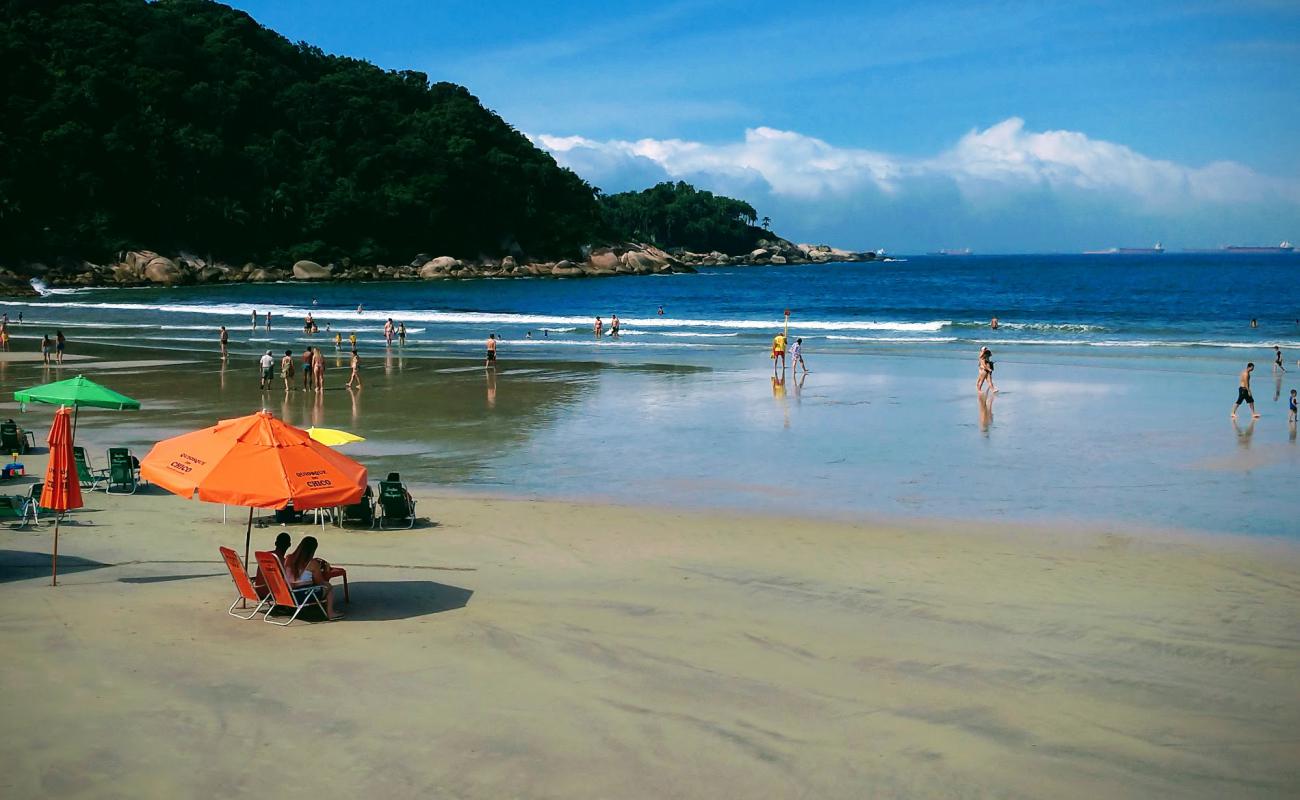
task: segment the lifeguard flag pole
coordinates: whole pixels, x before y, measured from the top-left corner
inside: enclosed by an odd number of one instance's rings
[[[788,308],[784,310],[784,329],[783,336],[788,339],[788,330],[791,312]]]

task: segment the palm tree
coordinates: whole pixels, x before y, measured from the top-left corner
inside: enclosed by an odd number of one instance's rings
[[[771,224],[771,218],[768,216],[764,216],[762,219],[762,227],[766,230],[770,230]]]

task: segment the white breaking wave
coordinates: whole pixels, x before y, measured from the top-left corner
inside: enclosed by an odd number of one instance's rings
[[[568,316],[490,312],[454,312],[427,310],[331,311],[305,307],[219,303],[209,304],[158,304],[107,302],[30,302],[11,304],[51,308],[96,309],[148,313],[192,314],[229,317],[251,321],[251,314],[255,309],[262,319],[268,311],[272,314],[273,328],[277,319],[284,321],[282,327],[293,327],[291,320],[300,319],[310,312],[321,322],[327,320],[336,325],[343,325],[349,320],[384,321],[391,318],[397,321],[417,321],[436,324],[509,325],[536,327],[565,325],[586,328],[594,322],[594,316]],[[784,324],[783,320],[669,318],[671,317],[629,318],[621,320],[624,324],[644,328],[717,328],[737,330],[780,330]],[[875,321],[830,321],[793,319],[790,326],[796,330],[937,331],[951,324],[949,320],[919,322]]]

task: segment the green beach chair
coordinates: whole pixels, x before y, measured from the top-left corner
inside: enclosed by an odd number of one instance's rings
[[[86,449],[81,446],[74,446],[73,451],[80,487],[89,490],[96,490],[107,478],[106,470],[95,470],[90,463]]]
[[[28,498],[21,495],[0,495],[0,520],[16,520],[25,525]]]
[[[133,494],[137,491],[140,482],[138,468],[138,460],[133,456],[128,448],[109,448],[108,453],[109,465],[104,483],[105,492],[111,494]]]
[[[400,481],[383,480],[379,482],[378,507],[378,523],[380,530],[389,527],[398,527],[413,528],[416,520],[415,511],[416,501],[412,499],[409,493]]]
[[[371,487],[367,484],[364,494],[357,503],[343,507],[340,519],[340,527],[349,523],[358,523],[373,528],[376,520],[374,495]]]
[[[14,420],[9,419],[0,424],[0,452],[25,454],[35,447],[34,433],[30,431],[23,431]]]

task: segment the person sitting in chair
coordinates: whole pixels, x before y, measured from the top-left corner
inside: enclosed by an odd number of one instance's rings
[[[319,541],[313,536],[307,536],[301,539],[298,547],[284,562],[286,576],[292,588],[315,585],[323,588],[327,617],[331,620],[342,618],[343,614],[335,612],[333,595],[328,576],[330,565],[324,560],[315,556]]]
[[[277,535],[275,542],[274,553],[283,564],[291,543],[291,536],[286,532],[282,532]],[[265,579],[259,567],[254,579],[254,586],[259,598],[265,598],[269,592]]]

